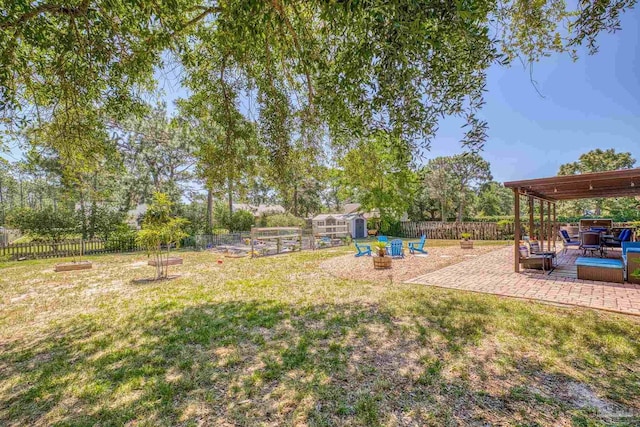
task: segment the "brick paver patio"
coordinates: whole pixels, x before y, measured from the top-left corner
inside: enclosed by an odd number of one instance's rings
[[[544,274],[540,272],[528,271],[519,274],[513,272],[513,247],[507,247],[429,273],[407,281],[407,283],[419,284],[520,298],[613,311],[628,314],[640,315],[640,286],[631,284],[621,284],[580,280],[575,278]]]

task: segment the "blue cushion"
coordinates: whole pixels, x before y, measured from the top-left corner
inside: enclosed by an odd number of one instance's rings
[[[622,242],[621,247],[622,245],[622,249],[623,255],[626,254],[627,251],[632,248],[640,248],[640,242]]]
[[[627,247],[626,253],[640,253],[640,247],[629,247],[628,249]]]
[[[617,259],[601,258],[579,257],[575,263],[578,266],[582,266],[597,267],[617,269],[623,269],[623,264],[622,260]]]

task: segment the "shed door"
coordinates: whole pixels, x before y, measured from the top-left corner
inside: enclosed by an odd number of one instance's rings
[[[355,220],[355,237],[358,238],[364,238],[365,236],[364,223],[365,223],[364,219],[360,218],[359,218]]]

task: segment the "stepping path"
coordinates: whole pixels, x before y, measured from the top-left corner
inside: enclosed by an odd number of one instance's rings
[[[585,307],[636,315],[640,315],[640,285],[623,284],[582,280],[548,275],[541,272],[527,272],[518,274],[513,271],[513,247],[507,247],[428,273],[410,280],[404,283],[419,284],[483,293]]]

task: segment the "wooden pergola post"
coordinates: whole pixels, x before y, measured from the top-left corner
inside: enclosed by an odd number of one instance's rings
[[[519,188],[514,188],[514,220],[514,272],[519,273],[520,269],[519,256],[520,258],[519,249],[519,244],[521,239],[520,222],[520,201],[519,199],[520,195]]]
[[[529,227],[528,234],[530,239],[534,238],[535,234],[534,233],[534,199],[532,196],[528,196],[529,212]]]
[[[552,230],[551,215],[551,203],[549,200],[547,203],[547,232],[548,230],[547,237],[547,251],[551,251]]]
[[[553,223],[554,227],[553,234],[553,249],[555,252],[556,248],[556,243],[559,232],[558,224],[557,223],[556,208],[556,204],[554,201],[553,206]]]
[[[539,237],[538,239],[540,243],[540,247],[543,248],[544,246],[544,202],[541,198],[540,201],[540,220]]]

